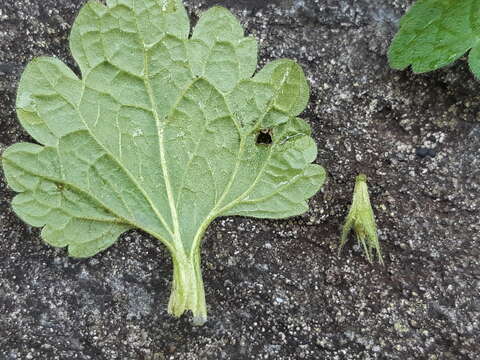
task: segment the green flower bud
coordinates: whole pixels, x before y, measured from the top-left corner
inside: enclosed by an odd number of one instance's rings
[[[376,251],[379,263],[383,265],[383,260],[377,234],[377,230],[374,213],[371,205],[368,191],[366,175],[360,173],[356,178],[352,203],[344,225],[342,231],[340,244],[338,253],[340,254],[341,251],[348,238],[348,235],[353,227],[357,240],[362,246],[369,262],[372,263],[374,255],[374,250]]]

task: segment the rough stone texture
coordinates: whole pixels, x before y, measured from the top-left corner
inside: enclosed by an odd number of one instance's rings
[[[188,317],[173,319],[166,314],[172,264],[166,251],[155,240],[135,231],[125,234],[113,247],[89,260],[68,259],[64,250],[44,246],[37,230],[24,225],[11,211],[9,204],[13,194],[0,178],[0,359],[434,359],[479,359],[480,292],[480,156],[479,85],[462,59],[449,68],[422,75],[389,70],[385,53],[408,2],[397,0],[278,0],[274,1],[230,0],[223,2],[237,14],[249,33],[261,40],[260,64],[276,57],[296,58],[303,66],[313,87],[310,105],[304,116],[311,122],[320,150],[317,162],[329,169],[329,184],[311,201],[311,211],[303,216],[279,222],[229,217],[215,221],[208,231],[203,249],[203,266],[210,320],[203,328],[192,327]],[[0,4],[0,151],[16,141],[29,140],[14,116],[14,99],[17,82],[26,63],[36,55],[55,55],[74,67],[67,45],[68,30],[84,0],[3,0]],[[356,173],[367,173],[387,266],[369,265],[359,247],[351,242],[340,258],[336,254],[340,226],[347,212]],[[208,6],[221,1],[190,1],[186,4],[194,19]]]

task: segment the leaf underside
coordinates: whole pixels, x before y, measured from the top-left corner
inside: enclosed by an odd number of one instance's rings
[[[411,64],[413,72],[420,73],[435,70],[453,62],[469,51],[469,66],[476,77],[480,79],[480,2],[476,0],[418,0],[402,18],[400,22],[400,28],[390,47],[388,55],[391,67],[397,69],[404,69]]]
[[[8,183],[18,194],[13,201],[13,209],[26,222],[42,229],[42,238],[52,246],[67,247],[71,256],[87,258],[112,245],[121,233],[132,228],[141,229],[158,238],[171,250],[181,247],[188,253],[198,246],[205,227],[218,216],[239,215],[263,218],[283,218],[301,214],[308,209],[307,200],[317,192],[326,177],[323,168],[312,163],[318,152],[307,122],[297,117],[308,103],[309,91],[303,71],[295,62],[288,60],[273,61],[253,76],[257,65],[257,44],[254,38],[245,37],[241,25],[229,11],[220,7],[211,8],[201,16],[190,37],[189,18],[180,0],[107,0],[107,7],[95,1],[87,2],[76,19],[70,37],[70,49],[83,74],[80,79],[61,61],[48,57],[36,58],[28,65],[21,78],[17,96],[17,114],[22,125],[39,144],[17,142],[3,153],[3,166]],[[261,131],[271,134],[271,144],[257,144],[257,137]]]

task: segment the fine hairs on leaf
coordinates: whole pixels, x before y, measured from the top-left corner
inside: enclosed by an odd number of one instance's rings
[[[68,247],[69,256],[82,258],[92,256],[112,245],[123,232],[135,228],[152,235],[165,245],[173,258],[173,279],[168,311],[176,317],[191,310],[195,324],[202,324],[208,319],[200,263],[200,246],[206,228],[216,217],[235,215],[272,219],[296,216],[308,211],[308,199],[318,191],[325,179],[323,167],[311,163],[316,159],[317,149],[308,124],[298,116],[308,104],[309,88],[302,69],[293,61],[284,59],[271,62],[257,73],[257,41],[246,36],[237,19],[226,8],[214,7],[202,14],[190,37],[190,26],[186,10],[180,0],[107,0],[105,5],[92,0],[82,8],[73,26],[70,37],[71,52],[81,71],[80,79],[63,62],[51,57],[39,57],[30,62],[21,77],[16,102],[18,117],[22,125],[38,143],[16,143],[4,151],[2,163],[8,183],[17,194],[12,203],[14,211],[28,224],[42,228],[41,235],[45,242],[56,247]]]
[[[400,28],[393,41],[388,52],[389,62],[392,68],[403,69],[411,65],[414,72],[419,73],[435,70],[452,63],[469,51],[468,60],[470,68],[476,77],[480,79],[480,1],[476,0],[418,0],[402,18],[400,22]]]

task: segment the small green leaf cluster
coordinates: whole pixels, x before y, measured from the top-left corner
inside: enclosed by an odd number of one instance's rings
[[[480,78],[480,1],[476,0],[418,0],[402,18],[400,22],[400,28],[391,45],[388,54],[389,62],[392,68],[403,69],[411,65],[413,72],[420,73],[435,70],[452,63],[469,51],[468,62],[471,70],[477,78]]]

